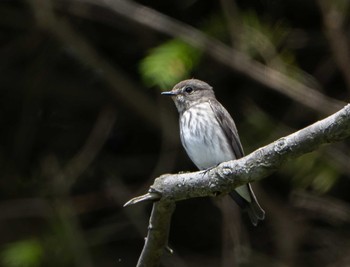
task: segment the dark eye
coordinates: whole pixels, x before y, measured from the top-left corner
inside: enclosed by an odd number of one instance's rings
[[[193,88],[190,86],[188,86],[183,90],[187,93],[192,93],[193,92]]]

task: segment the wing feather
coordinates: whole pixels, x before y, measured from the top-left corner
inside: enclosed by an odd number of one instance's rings
[[[209,103],[214,113],[217,120],[224,132],[227,139],[231,145],[233,151],[236,159],[243,157],[244,155],[243,149],[241,144],[236,126],[232,118],[226,109],[215,99],[210,99]],[[249,183],[239,187],[235,189],[235,191],[231,192],[230,195],[236,202],[240,207],[247,211],[253,225],[257,225],[258,221],[264,219],[265,215],[264,211],[259,204],[253,191]]]
[[[209,103],[212,109],[219,124],[223,130],[228,141],[231,145],[232,149],[234,152],[236,159],[243,157],[244,155],[243,149],[241,144],[236,126],[232,118],[226,109],[215,99],[210,99]]]

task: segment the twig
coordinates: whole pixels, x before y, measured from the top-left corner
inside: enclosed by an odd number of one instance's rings
[[[171,205],[176,201],[197,197],[214,196],[232,191],[238,186],[250,182],[257,181],[269,175],[278,169],[282,164],[288,160],[294,159],[304,154],[315,150],[322,145],[339,141],[344,139],[350,136],[350,105],[348,105],[336,113],[288,136],[282,138],[270,144],[255,151],[243,158],[222,163],[216,167],[209,170],[189,173],[173,174],[162,175],[155,180],[149,191],[149,195],[156,193],[162,198],[154,205],[150,222],[151,227],[141,257],[154,260],[138,266],[154,267],[159,266],[160,254],[165,248],[164,238],[167,237],[168,229],[163,223],[168,220],[169,224],[172,211]],[[160,234],[158,231],[163,228],[166,232]],[[161,224],[154,224],[156,222]]]
[[[144,195],[133,198],[127,202],[123,205],[124,207],[136,204],[140,202],[152,200],[152,201],[156,201],[160,199],[161,197],[161,195],[157,193],[150,192]]]

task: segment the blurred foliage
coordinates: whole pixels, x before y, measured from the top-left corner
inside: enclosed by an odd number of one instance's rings
[[[151,50],[147,56],[140,62],[140,72],[146,85],[149,86],[156,86],[163,89],[171,89],[173,85],[186,78],[190,75],[194,68],[197,64],[201,54],[201,52],[181,40],[175,39],[166,42]]]
[[[217,39],[222,41],[229,44],[229,40],[230,34],[228,30],[229,28],[225,19],[225,18],[222,13],[217,13],[219,14],[212,14],[202,23],[201,30],[206,34]]]
[[[164,42],[160,45],[151,49],[145,57],[140,61],[139,68],[141,76],[145,84],[149,87],[156,86],[162,89],[167,90],[171,89],[173,85],[184,79],[190,77],[200,60],[202,53],[203,52],[179,39],[172,39],[172,40]],[[225,28],[223,17],[218,15],[211,15],[210,18],[203,23],[203,29],[207,34],[223,40],[228,36],[227,31]]]
[[[43,251],[44,249],[39,241],[35,239],[26,239],[28,240],[23,240],[8,244],[1,252],[1,261],[4,267],[33,267],[40,266],[43,259]]]
[[[45,247],[45,260],[44,265],[49,263],[50,265],[55,267],[64,266],[69,266],[74,260],[74,243],[79,239],[74,232],[69,229],[61,224],[69,224],[68,220],[67,218],[65,222],[56,218],[54,218],[58,221],[53,220],[48,232],[45,235],[42,242]]]
[[[320,151],[304,155],[296,160],[291,162],[285,166],[282,170],[287,172],[286,174],[290,177],[292,177],[292,182],[296,188],[305,189],[310,189],[318,194],[322,194],[327,192],[334,186],[341,174],[334,166],[322,156],[322,148]]]
[[[235,40],[237,49],[243,52],[253,58],[262,62],[268,66],[281,72],[295,79],[311,86],[311,87],[318,86],[314,78],[301,69],[298,64],[294,52],[287,45],[287,41],[292,31],[285,20],[280,20],[274,23],[260,17],[253,11],[240,13],[240,26]]]
[[[287,53],[285,48],[283,46],[290,31],[289,27],[282,21],[272,24],[268,22],[264,21],[254,12],[250,11],[251,12],[244,13],[240,15],[241,23],[241,27],[237,35],[239,40],[236,46],[240,50],[244,52],[254,58],[260,57],[264,59],[268,62],[276,56],[280,56],[279,52],[290,55],[288,56],[292,58],[292,52]],[[287,58],[290,63],[293,62],[292,59],[287,57]]]
[[[325,2],[327,4],[331,7],[336,9],[339,12],[344,13],[345,16],[346,14],[346,13],[350,12],[349,7],[349,1],[345,0],[339,0],[331,1],[319,0]]]

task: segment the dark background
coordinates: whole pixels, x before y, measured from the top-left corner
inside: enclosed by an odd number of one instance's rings
[[[171,36],[134,21],[142,17],[142,13],[133,14],[122,8],[123,2],[113,1],[119,8],[119,12],[89,1],[1,0],[0,6],[0,264],[7,267],[30,266],[135,266],[143,245],[152,204],[140,204],[126,208],[122,205],[133,197],[145,193],[156,177],[164,173],[196,170],[184,152],[179,141],[176,110],[171,100],[160,96],[161,90],[168,90],[179,80],[193,77],[205,80],[213,86],[217,97],[233,116],[238,127],[246,154],[331,114],[322,105],[315,109],[307,106],[289,97],[286,88],[279,92],[226,65],[205,51],[201,52],[193,65],[185,67],[173,80],[167,77],[169,69],[156,70],[160,60],[168,60],[170,69],[186,57],[191,58],[198,49],[189,47],[172,62],[169,50],[163,54],[154,49],[174,40],[176,32]],[[172,256],[165,253],[162,266],[348,266],[350,262],[349,150],[348,142],[331,145],[287,163],[275,174],[253,185],[257,196],[266,212],[266,220],[257,227],[252,226],[246,216],[229,199],[192,199],[178,203],[172,222],[169,243],[174,252]],[[213,1],[182,0],[178,1],[141,1],[137,2],[202,31],[269,68],[275,69],[327,96],[346,102],[349,95],[350,60],[348,45],[349,30],[347,1],[275,1],[271,0]],[[145,58],[160,54],[158,61],[141,68]]]

